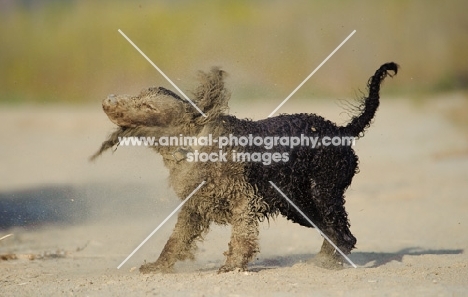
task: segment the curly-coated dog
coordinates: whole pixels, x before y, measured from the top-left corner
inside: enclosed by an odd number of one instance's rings
[[[350,145],[326,145],[325,139],[345,139],[362,136],[365,129],[369,127],[379,105],[380,86],[385,77],[397,73],[398,65],[392,62],[381,66],[368,81],[368,97],[363,98],[356,114],[346,126],[339,126],[315,114],[285,114],[257,121],[237,118],[227,113],[230,94],[224,86],[224,72],[216,68],[207,73],[200,73],[200,84],[193,94],[194,102],[206,116],[202,115],[188,102],[170,91],[160,87],[146,89],[137,96],[119,96],[111,95],[103,101],[103,108],[110,120],[119,126],[102,145],[92,159],[109,149],[119,145],[124,137],[154,137],[161,140],[173,139],[172,145],[152,145],[153,149],[162,155],[165,166],[170,170],[170,183],[180,199],[184,199],[203,181],[207,182],[183,205],[173,232],[156,262],[142,265],[140,271],[144,273],[172,271],[175,263],[180,260],[193,259],[197,244],[208,231],[211,223],[233,226],[225,263],[218,271],[244,270],[258,251],[259,221],[281,214],[290,220],[306,227],[312,227],[309,222],[290,205],[268,182],[273,182],[345,254],[349,254],[356,244],[356,239],[350,231],[344,195],[358,169],[358,158]],[[342,266],[342,258],[328,241],[324,240],[316,261],[321,267],[336,268]],[[213,142],[209,145],[192,142],[197,139],[224,141],[223,145]],[[194,140],[188,145],[182,142],[182,136]],[[311,146],[312,139],[318,139],[319,145]]]

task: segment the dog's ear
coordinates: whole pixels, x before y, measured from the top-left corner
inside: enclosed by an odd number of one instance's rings
[[[208,120],[209,121],[213,120],[228,110],[228,102],[230,98],[230,92],[224,87],[224,79],[226,76],[226,72],[214,66],[209,73],[201,72],[199,74],[199,85],[193,93],[195,98],[194,102],[203,112],[207,116],[204,121]],[[201,120],[203,117],[199,117]]]

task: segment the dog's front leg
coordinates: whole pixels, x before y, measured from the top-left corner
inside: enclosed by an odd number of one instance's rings
[[[145,273],[150,273],[161,272],[165,273],[173,271],[174,264],[178,261],[189,259],[193,260],[195,258],[194,253],[197,247],[196,244],[196,239],[201,237],[202,233],[208,231],[209,226],[209,222],[204,219],[190,205],[186,204],[182,208],[178,216],[178,220],[172,234],[166,244],[156,262],[144,264],[140,268],[140,272]]]
[[[219,269],[218,273],[227,272],[238,269],[242,271],[246,270],[248,264],[259,250],[258,241],[258,223],[253,212],[251,210],[247,199],[233,210],[231,222],[232,228],[231,238],[228,251],[223,254],[227,257],[225,264]]]

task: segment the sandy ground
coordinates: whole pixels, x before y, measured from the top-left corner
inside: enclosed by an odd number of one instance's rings
[[[301,227],[279,218],[261,225],[261,252],[251,265],[249,272],[217,274],[217,268],[222,264],[229,237],[229,228],[215,226],[204,242],[199,244],[199,253],[196,261],[177,264],[177,273],[166,275],[141,275],[136,268],[146,261],[155,261],[175,224],[174,217],[119,269],[116,268],[179,203],[167,183],[167,172],[163,167],[159,156],[144,148],[120,148],[113,154],[107,153],[94,164],[86,161],[113,127],[98,105],[85,107],[1,107],[0,115],[0,237],[13,234],[0,242],[0,296],[310,296],[468,296],[468,146],[467,127],[454,125],[446,116],[467,102],[463,95],[449,95],[417,105],[414,100],[384,98],[375,122],[364,138],[359,140],[355,148],[360,158],[360,171],[347,193],[347,204],[352,230],[358,239],[357,249],[349,256],[359,267],[355,269],[349,266],[339,272],[320,269],[307,261],[319,251],[322,239],[314,230]],[[348,118],[336,101],[307,101],[291,100],[280,112],[315,112],[341,124]],[[241,117],[265,118],[278,102],[270,101],[247,107],[233,102],[232,112]]]

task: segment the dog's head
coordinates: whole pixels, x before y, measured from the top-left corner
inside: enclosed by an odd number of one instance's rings
[[[180,125],[202,126],[217,119],[222,114],[228,109],[229,92],[224,88],[224,80],[225,72],[217,68],[213,68],[209,73],[200,72],[199,76],[200,84],[193,93],[193,97],[192,102],[183,99],[171,91],[161,87],[152,87],[142,90],[140,94],[136,96],[122,95],[109,95],[102,103],[103,109],[111,121],[120,127],[130,128],[139,127],[167,127],[173,128]]]
[[[132,137],[152,136],[156,137],[167,136],[177,136],[181,134],[188,136],[200,135],[209,124],[216,123],[220,116],[227,112],[230,93],[224,86],[225,72],[215,67],[209,73],[199,72],[199,85],[193,93],[192,103],[180,97],[171,91],[161,87],[153,87],[143,90],[138,96],[120,95],[109,95],[102,103],[103,109],[111,121],[117,125],[118,129],[103,142],[98,152],[91,157],[91,161],[107,150],[119,144],[119,138],[124,137]],[[163,154],[168,154],[169,149],[155,146],[154,149]],[[203,112],[201,113],[191,104],[193,103]]]
[[[185,102],[178,96],[172,92],[161,87],[151,87],[141,91],[139,95],[135,96],[125,95],[110,95],[101,103],[104,111],[112,122],[118,126],[123,127],[156,126],[167,126],[172,124],[175,120],[180,118],[184,113],[184,109]]]

